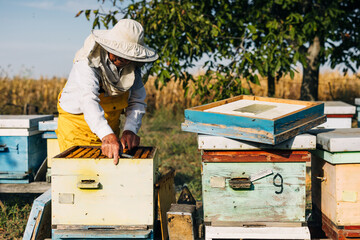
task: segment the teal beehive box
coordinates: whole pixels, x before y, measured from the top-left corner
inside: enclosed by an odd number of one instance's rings
[[[0,115],[0,183],[29,183],[46,157],[46,139],[42,139],[42,133],[38,129],[38,122],[41,121],[54,119],[52,115]]]
[[[281,143],[325,122],[327,117],[324,114],[324,103],[302,101],[242,95],[212,103],[187,109],[185,111],[185,120],[181,127],[183,131],[220,136],[236,139],[268,144],[275,145]]]

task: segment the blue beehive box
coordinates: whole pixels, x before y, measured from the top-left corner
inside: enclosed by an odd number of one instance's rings
[[[29,183],[46,157],[46,139],[42,138],[42,133],[38,129],[38,122],[41,121],[54,119],[52,115],[0,115],[0,183]]]
[[[187,109],[185,111],[185,121],[182,125],[182,130],[185,131],[220,136],[248,141],[275,145],[285,141],[293,137],[325,122],[327,117],[324,114],[324,103],[261,97],[240,95],[235,97],[212,103]]]

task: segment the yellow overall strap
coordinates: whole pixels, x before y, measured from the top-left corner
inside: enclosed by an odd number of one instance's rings
[[[71,114],[63,110],[60,106],[58,101],[57,107],[59,112],[58,123],[58,127],[56,132],[58,139],[60,150],[62,152],[69,148],[73,146],[84,145],[101,145],[101,140],[90,129],[84,118],[84,114]],[[105,113],[104,115],[109,125],[117,136],[119,135],[120,131],[119,124],[120,126],[120,115],[124,108],[128,107],[128,100],[129,92],[127,92],[121,96],[111,97],[105,97],[102,92],[99,96],[100,100],[100,104],[103,109]],[[62,94],[60,92],[58,100]]]

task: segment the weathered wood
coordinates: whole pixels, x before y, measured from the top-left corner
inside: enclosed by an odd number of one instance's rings
[[[316,141],[319,147],[330,152],[348,152],[355,151],[360,152],[360,128],[351,128],[347,129],[332,129],[328,131],[316,134]],[[360,164],[360,158],[359,161]]]
[[[153,225],[154,219],[154,185],[156,181],[155,171],[157,168],[157,160],[152,158],[140,159],[134,158],[130,159],[122,158],[118,165],[114,165],[112,159],[108,158],[85,158],[80,154],[80,158],[67,158],[72,152],[83,148],[79,147],[73,148],[53,158],[51,182],[52,182],[52,223],[55,225],[61,224],[70,225],[85,225],[89,226],[108,225],[116,226],[133,225]],[[95,189],[82,189],[76,186],[83,179],[92,180],[98,184],[99,188]],[[95,148],[99,150],[99,147],[86,147],[87,150]],[[156,152],[153,147],[152,152]]]
[[[41,240],[48,237],[51,237],[51,190],[48,190],[40,196],[34,200],[27,224],[24,232],[23,239],[26,240],[32,239],[33,240]]]
[[[219,227],[205,226],[205,240],[222,239],[304,239],[311,240],[310,233],[308,227],[260,227],[262,228],[254,227]]]
[[[44,121],[40,121],[38,124],[38,127],[40,131],[55,131],[57,128],[58,122],[58,118],[54,118],[53,120]]]
[[[195,223],[195,205],[181,204],[172,204],[171,207],[167,213],[167,223],[169,235],[169,240],[193,240],[196,238]]]
[[[36,127],[37,130],[38,128],[38,124],[40,121],[51,120],[54,118],[53,115],[0,115],[0,128],[29,128]]]
[[[202,183],[204,216],[204,222],[211,222],[215,221],[219,222],[235,221],[242,222],[305,222],[305,162],[279,163],[263,162],[265,163],[203,163]],[[253,184],[250,190],[233,190],[229,185],[229,181],[233,174],[243,174],[252,175],[265,169],[271,169],[274,173],[251,183]],[[225,187],[211,186],[211,177],[222,177],[224,182]]]
[[[182,125],[182,130],[187,131],[222,136],[244,140],[265,143],[276,144],[284,141],[326,121],[323,113],[324,103],[313,103],[297,101],[295,102],[276,99],[264,98],[256,98],[256,100],[246,97],[238,97],[230,99],[221,101],[218,103],[213,103],[188,109],[185,110],[185,121]],[[258,117],[256,114],[252,116],[240,113],[233,113],[237,111],[235,104],[240,104],[243,99],[248,106],[253,101],[256,103],[263,103],[282,106],[295,107],[294,110],[286,110],[289,112],[280,112],[278,116],[265,117],[268,112],[274,113],[278,111],[273,110],[263,113],[264,117]],[[226,107],[227,104],[231,105],[231,111],[224,113],[216,109]]]
[[[202,134],[198,134],[198,148],[205,150],[262,150],[266,149],[289,150],[308,150],[316,148],[316,136],[309,134],[301,134],[294,137],[279,144],[275,145],[263,144],[254,142],[246,141],[218,136],[206,135]]]
[[[224,151],[210,151],[204,150],[202,153],[202,161],[205,162],[306,162],[310,161],[311,155],[308,151],[303,151],[281,150],[256,151],[230,151],[232,150]]]
[[[220,221],[221,222],[215,221],[211,221],[213,222],[208,222],[204,223],[208,226],[219,227],[302,227],[304,223],[300,222],[263,222],[259,221],[253,222],[244,222],[228,221],[224,222]]]
[[[312,161],[312,196],[314,205],[337,226],[356,226],[360,225],[360,185],[357,180],[360,170],[360,164],[338,164],[334,165],[316,156],[313,156]]]
[[[167,211],[171,208],[171,204],[176,202],[174,185],[174,181],[175,171],[171,170],[166,174],[158,181],[156,185],[158,189],[158,195],[157,199],[158,199],[159,214],[161,229],[161,233],[162,239],[167,239],[169,235],[168,228],[167,224],[168,224],[167,218],[166,215]]]
[[[0,193],[43,193],[49,189],[50,189],[51,185],[50,183],[44,182],[32,182],[28,184],[0,184]]]
[[[360,239],[360,228],[359,226],[353,227],[349,226],[345,226],[340,228],[335,224],[324,214],[322,214],[322,228],[326,235],[328,237],[335,240]]]

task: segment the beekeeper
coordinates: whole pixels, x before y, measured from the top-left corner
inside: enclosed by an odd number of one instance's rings
[[[158,57],[155,51],[144,44],[144,31],[140,23],[130,19],[122,19],[110,30],[93,30],[84,43],[83,47],[76,53],[73,65],[67,83],[59,95],[58,108],[59,115],[58,122],[58,127],[56,131],[61,152],[72,146],[79,145],[101,145],[102,154],[114,159],[114,164],[118,163],[119,154],[126,146],[130,149],[139,145],[141,139],[137,134],[140,127],[146,106],[145,102],[146,92],[142,81],[140,68],[143,64],[155,61]],[[120,140],[120,115],[124,110],[126,118],[123,131]]]

